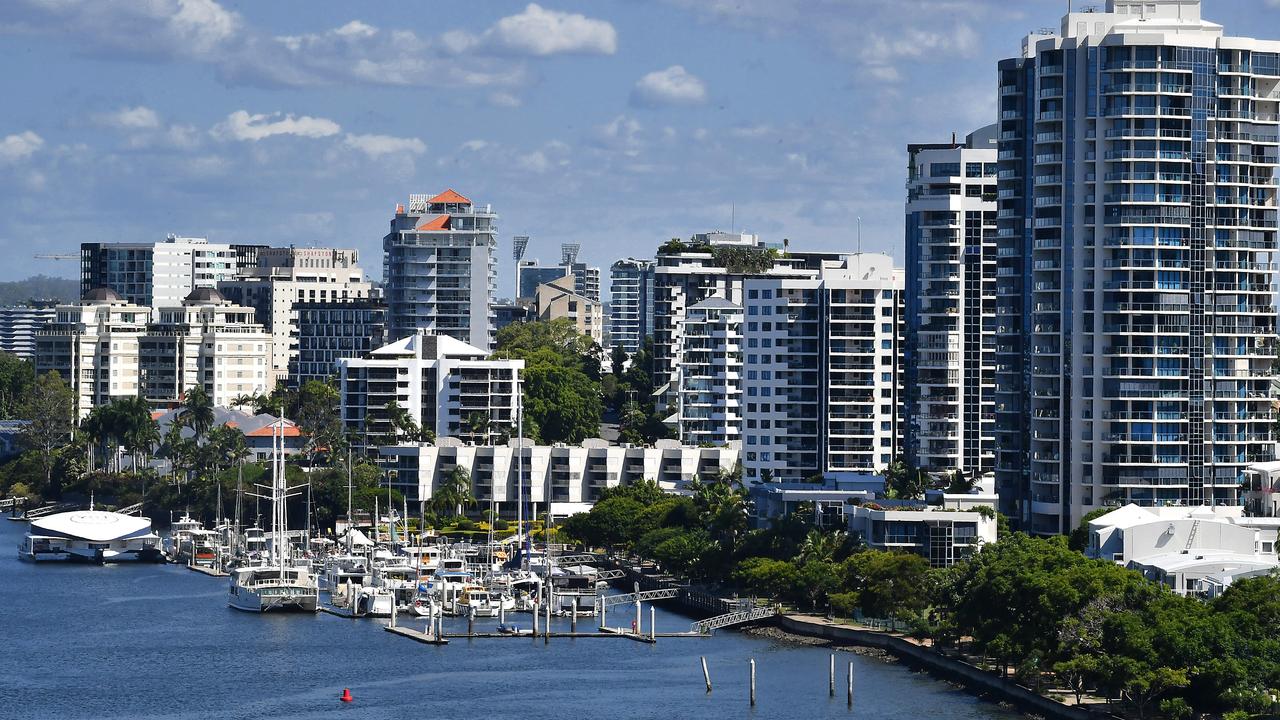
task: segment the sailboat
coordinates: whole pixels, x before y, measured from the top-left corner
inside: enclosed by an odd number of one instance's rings
[[[231,608],[250,612],[289,611],[316,612],[318,608],[318,581],[308,568],[290,564],[286,507],[287,491],[283,452],[284,419],[272,423],[272,463],[270,496],[261,496],[272,501],[271,546],[267,555],[263,560],[237,568],[231,572],[228,603]]]

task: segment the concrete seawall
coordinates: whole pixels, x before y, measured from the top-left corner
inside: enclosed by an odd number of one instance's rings
[[[801,619],[791,616],[778,616],[776,624],[782,629],[790,633],[829,640],[833,642],[881,649],[893,655],[909,666],[926,670],[932,674],[964,685],[971,691],[1011,704],[1020,710],[1054,720],[1091,720],[1107,715],[1065,705],[1040,695],[1011,681],[994,676],[989,672],[958,659],[954,659],[890,634]]]

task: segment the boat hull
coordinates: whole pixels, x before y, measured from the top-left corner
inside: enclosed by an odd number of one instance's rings
[[[315,613],[318,609],[318,597],[314,590],[307,588],[265,588],[258,590],[240,588],[228,597],[228,606],[234,609],[253,613],[278,612],[304,612]]]

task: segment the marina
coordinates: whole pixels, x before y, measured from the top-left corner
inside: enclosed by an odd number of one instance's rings
[[[772,718],[850,717],[843,698],[831,702],[826,691],[828,652],[725,631],[700,641],[661,642],[667,633],[686,633],[693,619],[658,603],[653,610],[658,643],[600,642],[593,632],[571,633],[572,617],[553,615],[550,638],[533,637],[529,614],[508,619],[520,625],[516,643],[498,630],[499,619],[473,619],[475,637],[467,638],[468,617],[442,617],[444,646],[411,641],[427,620],[396,617],[412,628],[387,633],[385,619],[350,620],[330,614],[249,614],[226,607],[226,582],[174,564],[83,565],[22,563],[12,552],[0,554],[10,650],[0,662],[0,677],[6,699],[0,717],[47,718],[223,718],[270,717],[291,718],[422,716],[451,717],[472,701],[486,703],[491,715],[535,720],[599,714],[602,701],[618,706],[617,717],[748,717],[748,660],[757,660],[757,713]],[[944,683],[874,659],[851,655],[860,681],[856,717],[891,719],[927,716],[971,720],[1008,720],[1021,716],[978,699]],[[23,523],[2,523],[0,541],[16,547],[24,532]],[[634,610],[611,609],[608,625],[629,625]],[[716,691],[706,694],[699,658],[706,657]],[[355,701],[348,705],[336,700],[343,688],[350,688]],[[138,673],[139,665],[165,668],[161,673]],[[71,684],[81,689],[72,700],[64,690]],[[588,630],[589,620],[578,618],[580,629]]]

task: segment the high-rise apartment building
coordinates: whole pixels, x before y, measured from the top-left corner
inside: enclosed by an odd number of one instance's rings
[[[379,445],[396,445],[403,435],[393,422],[388,406],[394,402],[416,426],[439,437],[452,437],[479,444],[488,444],[515,435],[523,360],[488,360],[488,351],[461,342],[449,336],[430,335],[420,331],[371,352],[365,357],[338,360],[343,423],[354,438],[356,447],[375,456]]]
[[[411,336],[421,331],[448,336],[484,350],[492,349],[495,331],[491,308],[496,298],[496,278],[497,216],[490,205],[477,205],[452,189],[435,196],[411,195],[407,206],[398,206],[383,242],[385,298],[388,308],[388,337],[393,340]]]
[[[136,397],[140,392],[139,343],[146,332],[151,308],[126,301],[116,290],[100,288],[86,293],[79,303],[57,306],[53,321],[37,332],[34,363],[37,375],[55,370],[73,391],[77,416],[83,418],[96,406],[121,398]]]
[[[338,360],[362,357],[383,345],[386,325],[386,306],[379,300],[365,298],[295,303],[293,307],[296,316],[294,336],[297,351],[289,369],[289,385],[298,389],[309,381],[323,381],[338,374]]]
[[[55,318],[56,310],[52,304],[35,304],[28,306],[0,307],[0,350],[28,360],[34,358],[36,346],[36,333]]]
[[[1066,533],[1091,509],[1119,504],[1236,504],[1246,465],[1274,457],[1269,385],[1277,331],[1271,254],[1276,250],[1278,119],[1280,111],[1280,43],[1226,36],[1221,26],[1202,20],[1199,0],[1109,0],[1104,12],[1068,13],[1058,35],[1032,35],[1024,40],[1021,56],[999,63],[1000,133],[996,474],[1003,510],[1032,533]]]
[[[970,476],[991,472],[994,468],[996,284],[996,194],[997,154],[994,125],[970,134],[963,143],[910,145],[906,211],[906,318],[907,322],[906,437],[907,460],[912,466],[936,473],[961,471]]]
[[[270,367],[272,335],[256,322],[255,309],[238,305],[223,297],[216,289],[203,287],[193,290],[178,306],[158,308],[158,319],[151,323],[139,346],[142,382],[148,398],[159,406],[178,402],[189,388],[202,386],[215,407],[229,407],[237,398],[268,393],[275,387]]]
[[[633,354],[642,346],[644,338],[653,335],[654,309],[654,264],[652,260],[627,258],[614,262],[611,267],[610,302],[609,318],[611,343],[612,347],[620,347],[629,354]]]
[[[814,278],[756,277],[745,280],[743,465],[747,478],[797,483],[818,474],[869,473],[882,470],[904,451],[903,389],[905,328],[904,274],[888,255],[860,253],[824,262]]]
[[[694,304],[687,309],[681,322],[682,343],[675,379],[678,396],[678,431],[681,442],[686,445],[723,445],[740,440],[742,431],[743,307],[714,296]]]
[[[235,278],[219,282],[217,287],[225,297],[241,305],[254,308],[258,319],[273,336],[272,353],[272,369],[275,383],[288,382],[290,366],[297,360],[299,334],[297,305],[304,303],[326,303],[363,299],[369,296],[371,287],[358,263],[358,252],[352,249],[306,248],[264,248],[257,254],[257,266],[239,272]]]
[[[130,303],[155,308],[177,306],[196,287],[216,287],[218,282],[231,279],[258,255],[261,246],[210,243],[206,238],[169,236],[164,241],[153,243],[81,243],[81,296],[99,288],[110,288]]]
[[[814,278],[823,262],[843,257],[835,253],[785,253],[760,241],[756,235],[714,232],[694,235],[689,243],[673,240],[659,248],[654,273],[653,315],[654,359],[654,381],[659,387],[671,381],[680,349],[682,319],[688,307],[715,295],[737,305],[743,305],[743,284],[747,278],[760,276]]]
[[[89,292],[78,304],[58,306],[55,320],[38,333],[35,363],[39,374],[55,369],[73,388],[78,413],[82,418],[95,407],[121,398],[143,396],[157,407],[173,406],[192,387],[202,387],[216,406],[227,407],[239,396],[264,394],[272,389],[269,366],[271,337],[254,320],[254,309],[233,305],[212,288],[196,288],[178,306],[158,308],[156,320],[151,320],[153,309],[129,302],[113,290],[102,288]]]

